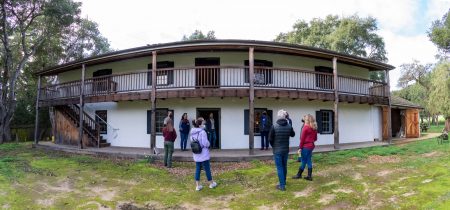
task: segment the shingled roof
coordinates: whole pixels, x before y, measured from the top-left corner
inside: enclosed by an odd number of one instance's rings
[[[392,107],[405,108],[413,108],[422,109],[424,108],[419,105],[405,99],[397,96],[391,95],[391,105]]]

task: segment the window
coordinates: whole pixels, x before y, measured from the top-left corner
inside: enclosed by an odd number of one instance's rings
[[[96,111],[95,112],[95,121],[100,124],[100,134],[107,134],[107,110],[98,110]]]
[[[319,74],[317,74],[315,75],[316,79],[316,87],[320,88],[321,89],[333,89],[333,75]],[[333,69],[329,67],[321,66],[315,66],[315,72],[332,74],[333,73]]]
[[[167,116],[169,111],[173,112],[172,113],[172,121],[174,122],[173,120],[174,112],[175,111],[164,108],[158,108],[160,109],[156,109],[155,117],[156,119],[156,134],[162,134],[162,130],[164,126],[164,120]],[[151,132],[151,123],[152,125],[151,118],[151,110],[148,110],[147,113],[147,134],[150,134]]]
[[[272,61],[262,60],[256,60],[258,59],[254,60],[254,68],[255,80],[255,84],[261,84],[263,85],[272,84],[272,71],[271,67],[273,67],[273,63]],[[249,83],[249,69],[245,67],[244,75],[245,73],[244,78],[246,83]],[[249,66],[249,60],[245,60],[244,63],[245,66]],[[258,67],[262,67],[262,68],[258,68]],[[267,67],[268,68],[263,68],[265,67]]]
[[[100,77],[110,75],[112,74],[112,69],[103,69],[93,72],[93,91],[96,92],[108,91],[108,87],[110,87],[111,89],[110,83],[111,79],[110,77],[106,78],[97,78],[95,77]]]
[[[156,79],[157,83],[157,87],[158,86],[170,85],[173,84],[174,78],[173,74],[173,70],[164,70],[162,71],[157,71]],[[174,68],[174,62],[170,61],[159,61],[161,62],[157,62],[157,69],[163,69],[170,68]],[[149,64],[148,65],[148,70],[149,70],[147,79],[147,83],[148,85],[152,85],[152,63],[151,63]]]
[[[321,134],[333,134],[334,132],[334,112],[331,110],[319,110],[321,111],[316,111],[316,119],[318,127],[318,132]]]
[[[263,112],[266,111],[269,118],[272,124],[273,124],[273,111],[265,108],[255,108],[254,111],[254,134],[256,135],[260,135],[260,125],[261,117]],[[249,110],[247,109],[245,110],[244,111],[244,134],[247,135],[249,134],[249,121],[248,123],[249,115]]]

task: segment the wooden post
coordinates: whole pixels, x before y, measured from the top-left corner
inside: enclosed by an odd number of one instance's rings
[[[152,154],[155,150],[156,146],[156,84],[156,79],[157,71],[156,73],[157,67],[157,63],[156,58],[157,54],[156,51],[152,51],[152,74],[151,78],[152,82],[151,97],[151,109],[152,107],[151,116],[151,141],[150,146]]]
[[[390,87],[390,83],[389,70],[385,70],[385,71],[387,86],[386,85],[387,89],[386,94],[388,94],[388,120],[387,118],[388,126],[388,141],[390,145],[392,142],[392,128],[391,111],[391,100]]]
[[[85,81],[85,64],[82,64],[82,71],[80,89],[80,100],[79,119],[79,148],[82,149],[83,149],[83,129],[84,123],[83,123],[84,105],[84,89]]]
[[[334,80],[333,85],[334,83],[334,149],[338,149],[340,148],[339,143],[339,126],[338,107],[339,100],[338,87],[338,82],[337,63],[337,58],[335,57],[333,57],[333,76]]]
[[[249,127],[249,154],[252,155],[254,154],[254,48],[250,46],[249,51]]]
[[[35,119],[35,125],[34,142],[36,146],[39,142],[39,106],[41,83],[41,75],[39,75],[38,78],[37,90],[37,94],[35,110],[36,114]]]

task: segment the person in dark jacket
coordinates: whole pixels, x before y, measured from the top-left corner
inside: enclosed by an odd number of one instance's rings
[[[312,181],[312,153],[315,147],[315,141],[317,141],[317,124],[313,116],[309,114],[304,117],[304,119],[305,123],[301,133],[299,149],[299,153],[301,153],[302,160],[301,161],[301,165],[298,172],[296,176],[292,177],[295,179],[300,179],[304,170],[306,165],[308,166],[308,176],[304,179],[311,181]]]
[[[286,112],[286,120],[287,120],[289,125],[292,127],[293,127],[292,121],[289,116],[289,113]]]
[[[278,120],[272,127],[269,133],[269,141],[273,149],[274,159],[277,171],[279,181],[279,185],[276,187],[278,190],[285,191],[287,170],[287,163],[289,152],[289,138],[295,136],[295,133],[292,127],[288,123],[286,119],[286,111],[282,110],[279,110],[277,116]]]
[[[213,113],[210,113],[209,117],[210,118],[206,120],[206,131],[208,135],[208,139],[210,143],[212,149],[217,148],[218,148],[217,141],[216,133],[216,129],[214,117]]]
[[[180,147],[182,151],[186,151],[187,144],[187,140],[189,135],[190,129],[190,123],[188,119],[187,113],[184,113],[182,116],[182,117],[179,124],[180,137],[181,139],[180,143]]]
[[[260,121],[259,128],[260,126],[261,140],[261,150],[265,150],[264,149],[268,150],[269,145],[268,136],[270,129],[272,125],[270,118],[268,116],[266,111],[264,111],[261,116]]]
[[[172,166],[172,156],[174,149],[174,141],[176,140],[177,136],[175,128],[174,129],[172,120],[168,120],[166,123],[166,126],[162,129],[164,140],[164,165],[169,168],[173,167]]]

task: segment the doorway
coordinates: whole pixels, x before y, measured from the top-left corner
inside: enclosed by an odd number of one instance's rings
[[[216,145],[211,145],[211,148],[214,149],[220,149],[221,147],[221,113],[220,108],[197,108],[197,117],[202,117],[206,120],[205,121],[209,119],[209,115],[212,113],[213,114],[214,122],[214,127],[216,138]],[[209,134],[208,136],[208,140],[210,138]]]
[[[220,85],[220,58],[216,57],[208,57],[204,58],[195,58],[196,74],[196,88],[218,88]]]

